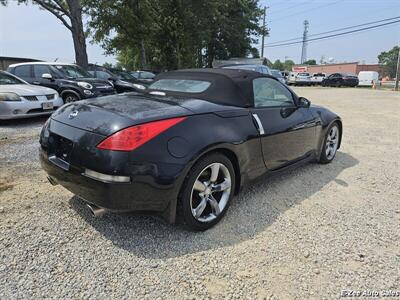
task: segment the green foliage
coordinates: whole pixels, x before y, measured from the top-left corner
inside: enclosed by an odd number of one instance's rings
[[[108,53],[117,53],[118,64],[129,69],[148,68],[162,70],[169,70],[178,68],[211,66],[214,59],[228,59],[234,57],[259,56],[257,49],[253,48],[251,44],[257,41],[251,37],[257,37],[262,31],[258,21],[262,14],[262,10],[258,6],[258,0],[130,0],[100,1],[96,0],[83,0],[86,8],[86,13],[90,16],[89,25],[94,42],[100,42]]]
[[[286,61],[282,63],[279,59],[272,63],[272,62],[268,60],[267,62],[267,66],[272,69],[275,69],[283,71],[291,71],[294,64],[295,64],[294,61],[290,60],[286,60]]]
[[[383,76],[389,76],[393,79],[396,75],[396,71],[399,52],[399,46],[396,46],[387,52],[381,52],[378,56],[379,63],[383,65]]]
[[[292,68],[295,64],[296,63],[292,60],[286,60],[284,63],[284,70],[288,71],[292,71]]]
[[[316,65],[317,63],[315,59],[310,59],[306,61],[302,64],[307,65]]]
[[[284,65],[279,59],[277,60],[273,63],[272,68],[275,69],[283,71],[284,69]]]

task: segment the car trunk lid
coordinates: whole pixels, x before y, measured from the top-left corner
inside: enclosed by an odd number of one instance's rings
[[[115,95],[75,102],[64,106],[58,110],[52,115],[52,119],[70,126],[106,136],[110,135],[124,128],[135,125],[152,121],[190,115],[194,112],[180,105],[181,101],[167,97],[162,98],[132,93],[128,93],[123,95]]]

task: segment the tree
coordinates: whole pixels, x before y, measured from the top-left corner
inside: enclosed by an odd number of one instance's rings
[[[117,54],[118,63],[130,69],[147,67],[160,70],[168,70],[180,68],[211,66],[215,59],[225,60],[234,57],[258,56],[258,51],[251,46],[262,29],[258,23],[262,11],[258,7],[258,0],[204,0],[200,1],[186,0],[121,0],[109,1],[85,0],[87,10],[85,11],[90,17],[89,23],[92,37],[95,42],[101,43],[108,53]]]
[[[82,19],[82,6],[80,0],[17,0],[19,4],[26,4],[30,2],[30,1],[34,4],[39,5],[42,9],[46,10],[52,14],[71,32],[73,40],[74,46],[76,63],[82,67],[87,68],[88,64],[88,58],[86,48],[86,43]],[[8,4],[8,0],[0,0],[0,4],[6,5]]]
[[[387,52],[382,52],[378,55],[378,59],[379,63],[383,66],[383,76],[388,76],[392,78],[394,78],[396,75],[397,64],[399,52],[399,46],[396,46]]]
[[[284,65],[284,70],[289,71],[291,71],[293,67],[295,64],[293,60],[285,60]]]
[[[283,63],[278,59],[279,60],[277,60],[273,63],[272,68],[275,69],[283,71],[285,68]]]
[[[315,59],[310,59],[306,61],[302,64],[307,65],[316,65],[317,63]]]

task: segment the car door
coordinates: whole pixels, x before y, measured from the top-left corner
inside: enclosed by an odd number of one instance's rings
[[[58,85],[55,79],[56,75],[52,71],[49,65],[34,64],[33,67],[34,79],[32,83],[34,84],[43,86],[55,89],[56,90],[58,89]],[[52,79],[42,78],[43,73],[44,74],[49,74],[53,77]]]
[[[294,94],[284,85],[277,80],[266,77],[261,77],[253,80],[254,108],[251,109],[255,122],[259,129],[261,140],[263,156],[267,168],[273,170],[287,165],[309,155],[315,151],[316,129],[316,120],[308,108],[296,106]]]

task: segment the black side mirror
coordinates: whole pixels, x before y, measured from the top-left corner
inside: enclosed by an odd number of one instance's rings
[[[307,108],[309,108],[311,104],[311,101],[303,97],[299,97],[297,103],[298,101],[298,107]]]

